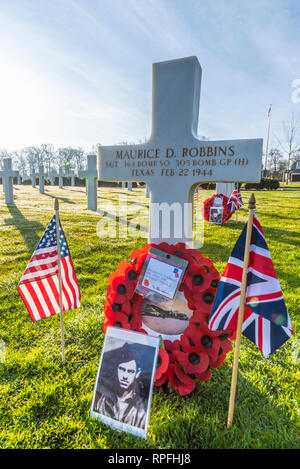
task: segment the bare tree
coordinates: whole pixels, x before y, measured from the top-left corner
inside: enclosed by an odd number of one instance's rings
[[[11,157],[10,151],[9,153],[5,148],[1,148],[0,151],[0,167],[2,166],[2,162],[4,158],[6,158]]]
[[[283,159],[283,155],[281,151],[277,148],[272,148],[269,153],[269,168],[270,174],[271,174],[276,177],[278,177],[279,165],[281,163]]]
[[[55,159],[55,154],[54,145],[50,144],[41,144],[39,147],[40,153],[40,157],[45,170],[47,170],[48,174],[50,174],[51,166],[52,166]]]
[[[289,181],[289,172],[291,168],[291,163],[294,161],[295,157],[299,151],[300,143],[300,115],[296,116],[293,112],[289,120],[283,122],[284,140],[283,142],[279,140],[279,143],[283,151],[287,158],[287,167],[288,175],[286,179],[287,185]]]
[[[37,172],[39,168],[39,165],[42,164],[42,157],[41,153],[40,148],[39,148],[35,146],[31,146],[23,149],[22,151],[27,161],[29,168],[30,173],[34,170]]]

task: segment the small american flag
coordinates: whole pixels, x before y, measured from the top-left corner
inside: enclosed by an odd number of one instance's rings
[[[198,200],[198,185],[194,193],[194,202],[197,202]]]
[[[233,191],[228,201],[227,205],[229,206],[230,210],[232,213],[239,209],[240,207],[244,205],[241,195],[237,187],[233,190]]]
[[[247,275],[247,283],[245,307],[242,329],[243,335],[256,344],[264,356],[267,357],[282,345],[293,333],[291,321],[285,303],[281,289],[263,231],[257,216],[254,215]],[[221,279],[210,315],[208,325],[211,330],[236,330],[240,302],[247,223],[235,246]]]
[[[56,223],[56,215],[54,215],[43,235],[18,285],[18,292],[23,300],[33,322],[60,313],[59,298],[58,254],[57,246]],[[80,307],[80,291],[77,279],[75,273],[68,246],[63,230],[59,221],[60,255],[61,261],[62,295],[63,311]]]

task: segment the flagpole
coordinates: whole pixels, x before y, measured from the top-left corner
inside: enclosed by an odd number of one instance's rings
[[[59,303],[60,315],[61,337],[61,344],[62,360],[64,364],[65,362],[65,351],[64,328],[63,308],[62,293],[62,280],[61,267],[60,244],[60,238],[59,227],[60,223],[59,214],[59,202],[57,198],[55,198],[54,207],[55,212],[56,216],[56,232],[57,242],[58,264],[58,269],[59,291]]]
[[[253,222],[253,218],[255,207],[255,198],[253,192],[250,197],[248,205],[249,209],[247,229],[245,246],[241,290],[240,302],[236,335],[234,358],[233,364],[231,385],[228,415],[227,426],[229,428],[231,427],[233,419],[234,408],[236,389],[238,370],[239,355],[240,351],[240,346],[245,305],[246,294],[247,280],[247,273],[249,261],[249,256],[251,239]]]
[[[267,172],[267,164],[268,154],[269,140],[270,128],[271,114],[271,110],[272,104],[271,104],[269,109],[268,118],[268,123],[267,138],[266,149],[265,166],[265,172],[267,178],[266,170]]]

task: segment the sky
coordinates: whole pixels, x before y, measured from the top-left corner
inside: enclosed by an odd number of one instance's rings
[[[272,103],[270,135],[270,146],[275,146],[283,137],[283,121],[289,121],[292,112],[300,115],[300,99],[292,99],[293,81],[300,88],[300,2],[294,0],[0,0],[0,147],[12,151],[28,146],[49,143],[59,146],[83,147],[88,152],[94,144],[111,145],[126,141],[138,143],[151,135],[152,91],[152,63],[196,55],[201,65],[202,73],[198,134],[214,140],[242,138],[263,138],[266,142],[269,107]]]

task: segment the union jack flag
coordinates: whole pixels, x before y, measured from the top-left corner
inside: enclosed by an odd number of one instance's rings
[[[30,260],[28,265],[18,285],[18,292],[23,300],[33,322],[42,319],[60,312],[59,297],[58,256],[56,228],[56,215],[54,215],[51,220]],[[80,307],[80,292],[78,282],[76,277],[67,242],[62,228],[59,221],[60,255],[61,261],[62,291],[63,311]]]
[[[230,210],[232,213],[239,209],[240,207],[244,205],[241,195],[237,187],[233,190],[233,191],[227,203],[227,206],[228,204]]]
[[[292,326],[272,260],[263,231],[257,216],[254,215],[248,268],[247,273],[247,283],[245,307],[242,329],[242,334],[255,343],[264,356],[267,357],[289,339],[293,333]],[[247,225],[247,223],[233,250],[218,287],[216,297],[209,318],[209,329],[214,330],[236,330],[240,300],[243,267]]]

